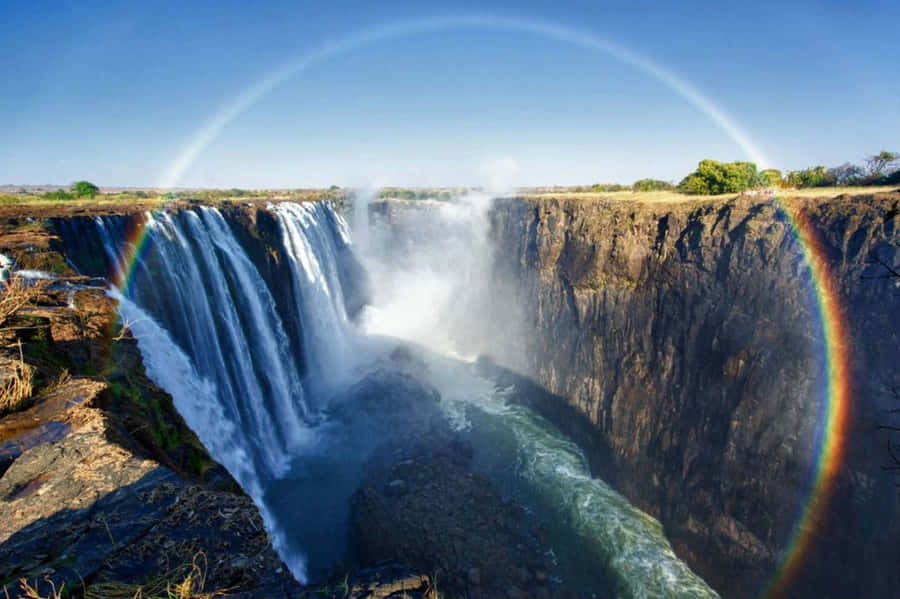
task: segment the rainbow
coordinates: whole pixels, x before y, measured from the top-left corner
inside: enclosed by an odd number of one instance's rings
[[[843,463],[850,412],[851,382],[847,328],[840,301],[840,291],[828,267],[828,263],[820,235],[802,206],[791,206],[788,202],[775,198],[775,208],[783,216],[790,230],[799,243],[809,274],[825,350],[826,384],[820,411],[818,438],[808,494],[788,538],[782,558],[774,574],[761,593],[761,599],[775,599],[783,595],[795,579],[815,540],[815,532],[824,526],[827,516],[827,510],[833,496],[838,473]]]
[[[547,22],[480,14],[466,14],[415,20],[402,20],[359,31],[326,43],[268,73],[232,98],[195,132],[160,178],[158,188],[175,187],[198,157],[230,123],[278,86],[317,64],[368,45],[414,34],[469,28],[527,33],[567,43],[612,57],[660,82],[708,117],[758,166],[770,164],[741,127],[708,97],[680,76],[646,57],[609,40],[581,31]],[[808,494],[797,517],[776,570],[759,595],[763,599],[776,599],[789,587],[808,555],[817,531],[824,523],[844,456],[851,392],[846,325],[842,313],[839,290],[830,271],[821,240],[814,226],[800,206],[794,207],[776,197],[773,201],[777,214],[783,215],[790,231],[797,240],[807,267],[822,339],[825,347],[824,364],[826,371],[825,391],[821,403],[814,460]],[[135,267],[147,245],[147,224],[144,220],[128,233],[128,251],[116,283],[126,295],[132,280]]]
[[[136,215],[128,220],[128,226],[123,237],[123,243],[118,265],[110,278],[113,284],[123,296],[128,296],[140,263],[149,246],[150,234],[150,215]]]

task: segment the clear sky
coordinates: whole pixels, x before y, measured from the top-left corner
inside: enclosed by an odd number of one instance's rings
[[[855,162],[880,149],[900,150],[900,1],[711,2],[631,1],[450,3],[398,2],[144,2],[0,0],[0,184],[66,183],[84,178],[106,186],[153,186],[280,187],[479,184],[502,166],[509,184],[530,185],[632,181],[643,176],[678,180],[703,158],[748,159],[747,150],[702,109],[655,76],[604,52],[534,31],[473,26],[407,31],[347,47],[313,62],[210,129],[210,122],[275,70],[333,43],[412,19],[439,19],[472,14],[561,28],[615,44],[670,73],[720,109],[746,135],[769,166],[787,169]]]

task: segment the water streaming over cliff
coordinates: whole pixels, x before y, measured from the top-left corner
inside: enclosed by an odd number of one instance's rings
[[[266,278],[221,212],[211,207],[143,215],[140,244],[147,246],[128,263],[121,258],[136,241],[125,233],[124,217],[97,218],[87,228],[102,249],[106,269],[128,281],[126,298],[119,294],[122,315],[138,339],[150,376],[173,395],[176,406],[216,459],[228,469],[259,506],[277,548],[299,581],[307,580],[308,559],[321,564],[341,557],[343,532],[327,533],[347,524],[344,505],[358,482],[363,462],[379,440],[370,420],[355,429],[337,416],[342,395],[395,345],[378,336],[405,337],[447,354],[468,352],[463,340],[475,306],[484,299],[487,199],[433,206],[434,227],[400,253],[415,258],[392,266],[398,250],[384,251],[390,232],[366,231],[365,264],[375,277],[371,306],[362,315],[359,329],[348,307],[350,232],[343,218],[325,204],[279,204],[270,209],[276,217],[279,247],[269,249],[285,261],[277,279]],[[636,509],[601,481],[591,478],[582,452],[553,426],[523,406],[510,401],[510,394],[468,363],[423,350],[424,370],[414,373],[440,391],[444,416],[473,441],[478,464],[506,491],[550,515],[570,546],[559,551],[560,559],[580,555],[565,571],[589,587],[594,580],[613,581],[615,589],[599,589],[630,597],[712,597],[716,595],[675,556],[658,523]],[[73,225],[57,223],[70,245],[82,244],[85,231],[65,230]],[[441,243],[427,249],[438,231]]]

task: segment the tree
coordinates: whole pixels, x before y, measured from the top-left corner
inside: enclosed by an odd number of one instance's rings
[[[789,186],[798,188],[821,187],[835,185],[836,179],[825,166],[816,166],[799,171],[791,171],[787,177],[787,182]]]
[[[765,183],[761,177],[754,163],[740,161],[725,163],[710,159],[704,159],[698,165],[698,169],[686,177],[679,183],[678,189],[688,194],[710,195],[739,192],[759,186]]]
[[[77,197],[93,197],[100,191],[99,187],[87,181],[81,180],[83,181],[78,181],[72,184],[72,193]]]
[[[863,183],[865,178],[865,170],[860,166],[846,162],[839,166],[828,169],[827,173],[834,178],[836,185],[853,185]]]
[[[667,190],[673,190],[675,187],[671,182],[654,179],[642,179],[635,182],[632,186],[633,191],[644,191]]]
[[[881,152],[865,159],[867,169],[870,176],[874,179],[880,179],[885,173],[886,169],[894,163],[900,161],[900,153],[883,150]]]
[[[784,179],[780,170],[772,168],[766,169],[760,172],[760,179],[767,185],[771,187],[780,187],[784,185]]]

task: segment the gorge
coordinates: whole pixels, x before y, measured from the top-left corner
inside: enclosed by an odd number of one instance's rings
[[[884,568],[897,559],[898,501],[891,476],[882,472],[887,438],[877,428],[897,381],[897,285],[871,257],[896,264],[898,192],[819,199],[752,196],[661,202],[556,196],[493,198],[472,193],[448,201],[376,199],[362,192],[342,203],[176,205],[149,212],[139,208],[42,217],[54,246],[82,276],[102,279],[138,349],[147,376],[164,391],[213,459],[225,468],[258,508],[270,542],[297,581],[314,586],[340,572],[392,561],[434,578],[447,596],[721,597],[759,597],[785,582],[792,597],[897,596],[898,578]],[[792,219],[804,223],[816,242],[849,334],[838,341],[848,357],[852,390],[840,439],[844,446],[825,513],[807,520],[827,428],[822,416],[830,379],[827,342],[810,265]],[[12,514],[27,498],[17,486],[4,496],[2,508]],[[3,469],[11,481],[25,465],[26,449]],[[780,568],[794,559],[797,571],[781,581]],[[797,533],[807,540],[803,556],[793,555]],[[12,581],[34,568],[2,572]]]

